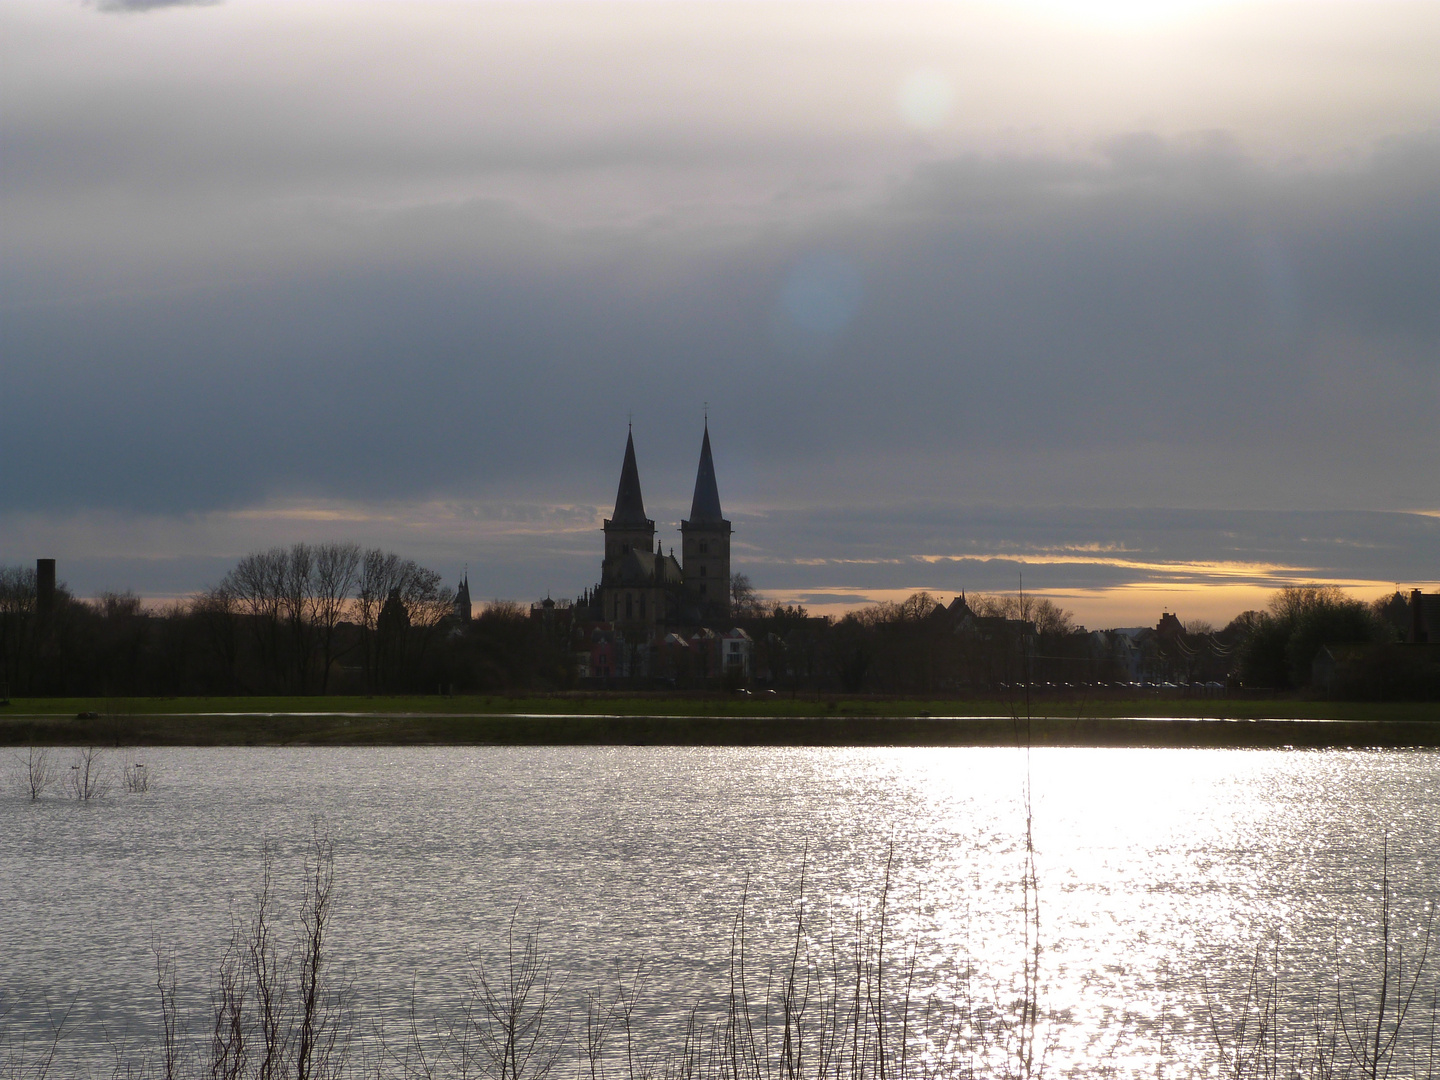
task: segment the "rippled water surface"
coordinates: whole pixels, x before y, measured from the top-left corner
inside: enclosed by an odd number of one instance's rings
[[[937,992],[965,965],[998,996],[1021,969],[1027,768],[1034,822],[1044,1005],[1053,1017],[1053,1071],[1082,1070],[1102,1058],[1122,1074],[1155,1076],[1159,1061],[1202,1068],[1209,1017],[1239,995],[1258,947],[1277,963],[1283,992],[1301,997],[1337,976],[1361,981],[1374,958],[1384,851],[1400,935],[1413,934],[1440,870],[1440,756],[1426,752],[1075,750],[974,749],[235,748],[111,751],[108,768],[139,756],[153,777],[151,790],[80,804],[53,794],[33,805],[8,788],[0,799],[0,976],[10,1044],[41,1032],[45,1008],[70,1012],[69,1059],[98,1069],[108,1042],[152,1040],[156,1027],[153,945],[175,954],[187,1006],[198,1010],[232,919],[247,919],[264,839],[278,844],[279,892],[291,897],[314,820],[336,840],[340,901],[332,939],[368,1023],[400,1026],[412,1001],[421,1016],[444,1014],[464,984],[467,957],[493,953],[516,911],[522,928],[538,927],[544,950],[573,998],[644,966],[646,1028],[661,1042],[690,1007],[714,1008],[723,996],[732,929],[744,901],[754,969],[780,956],[792,930],[803,869],[812,940],[876,910],[889,861],[891,938],[915,950],[918,986]]]

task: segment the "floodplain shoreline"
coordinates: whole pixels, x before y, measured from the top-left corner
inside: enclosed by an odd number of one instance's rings
[[[906,699],[870,697],[694,696],[587,693],[521,697],[489,696],[53,699],[18,699],[0,708],[0,745],[376,745],[971,746],[1209,747],[1224,748],[1440,747],[1440,704],[1309,701],[1273,698],[1041,698],[1031,701],[1028,719],[1023,701]]]

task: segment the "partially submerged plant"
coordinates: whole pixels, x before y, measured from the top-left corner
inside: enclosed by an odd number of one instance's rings
[[[76,751],[69,770],[68,786],[71,796],[76,800],[86,802],[103,797],[109,793],[112,779],[104,773],[104,751],[94,747],[87,747]]]
[[[148,792],[151,778],[147,764],[131,761],[124,765],[122,772],[124,790],[128,793],[143,793]]]
[[[23,793],[33,802],[38,801],[45,791],[55,782],[57,771],[49,748],[30,746],[24,755],[15,754],[17,784]]]

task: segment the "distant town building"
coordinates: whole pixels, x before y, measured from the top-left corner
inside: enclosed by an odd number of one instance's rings
[[[1409,641],[1417,644],[1440,643],[1440,593],[1426,594],[1415,588],[1411,593],[1410,603],[1411,615],[1411,626]]]
[[[1172,613],[1162,611],[1162,616],[1154,631],[1161,637],[1173,640],[1185,635],[1185,629],[1178,616]]]
[[[722,515],[707,421],[704,430],[690,516],[681,522],[683,563],[656,542],[655,523],[645,512],[632,431],[627,439],[613,515],[604,521],[604,553],[599,584],[582,598],[591,618],[632,632],[650,634],[665,628],[727,621],[730,616],[730,543],[733,524]]]
[[[36,607],[39,612],[48,613],[54,608],[57,586],[57,564],[54,558],[38,558],[36,565]]]
[[[753,653],[753,642],[749,634],[741,628],[734,628],[719,636],[722,653],[722,664],[724,673],[729,680],[748,681],[752,673]]]

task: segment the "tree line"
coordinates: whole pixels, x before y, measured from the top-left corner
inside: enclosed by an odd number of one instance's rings
[[[1314,685],[1317,659],[1324,649],[1334,661],[1332,684],[1326,689],[1340,696],[1363,698],[1440,698],[1440,670],[1434,647],[1403,648],[1412,623],[1409,602],[1400,591],[1368,603],[1348,595],[1336,586],[1305,585],[1284,588],[1275,593],[1265,611],[1245,611],[1231,624],[1239,630],[1238,676],[1246,685],[1284,690],[1299,689]]]
[[[1073,614],[1047,598],[1030,594],[971,594],[948,609],[927,592],[918,592],[900,602],[872,605],[827,623],[804,618],[803,609],[767,607],[745,585],[742,624],[756,640],[756,668],[777,687],[830,689],[848,692],[960,694],[1000,690],[1079,691],[1187,690],[1208,693],[1307,692],[1366,699],[1440,698],[1440,660],[1434,648],[1405,645],[1410,619],[1408,600],[1398,593],[1367,604],[1333,586],[1305,585],[1278,589],[1264,610],[1245,611],[1219,629],[1200,619],[1185,623],[1168,616],[1153,628],[1093,633],[1076,624]],[[1317,681],[1317,660],[1323,652],[1338,659],[1325,681]]]
[[[217,586],[204,592],[195,602],[232,676],[238,683],[242,629],[249,629],[250,662],[264,684],[298,694],[329,692],[335,663],[342,658],[358,664],[365,688],[372,691],[405,682],[404,673],[422,666],[440,621],[452,610],[453,596],[438,573],[393,553],[352,543],[300,544],[252,553],[242,558]]]
[[[578,685],[576,670],[598,632],[571,608],[540,619],[514,602],[492,601],[472,622],[452,618],[454,595],[437,573],[395,553],[348,542],[268,548],[245,555],[213,586],[190,598],[150,611],[131,593],[106,593],[86,602],[71,597],[62,584],[48,600],[38,594],[35,569],[0,566],[0,696],[113,696],[527,692],[567,689]],[[925,592],[830,619],[766,601],[741,574],[732,583],[732,621],[753,640],[752,683],[780,691],[959,695],[1013,689],[1133,689],[1136,683],[1288,691],[1312,689],[1315,661],[1322,648],[1344,658],[1324,691],[1358,698],[1440,696],[1440,677],[1426,651],[1398,648],[1410,616],[1404,596],[1367,604],[1331,587],[1303,586],[1279,590],[1264,611],[1246,611],[1220,630],[1195,621],[1132,634],[1090,634],[1053,600],[1032,594],[973,594],[947,607]],[[721,688],[725,680],[663,679],[656,665],[648,677],[616,683],[615,688]]]
[[[451,610],[453,597],[436,572],[393,553],[352,543],[300,544],[248,553],[213,587],[151,613],[132,593],[103,593],[92,601],[78,601],[62,585],[48,602],[38,594],[34,569],[0,566],[0,691],[7,695],[67,695],[327,693],[341,667],[350,672],[350,688],[372,692],[416,689],[442,618]]]

